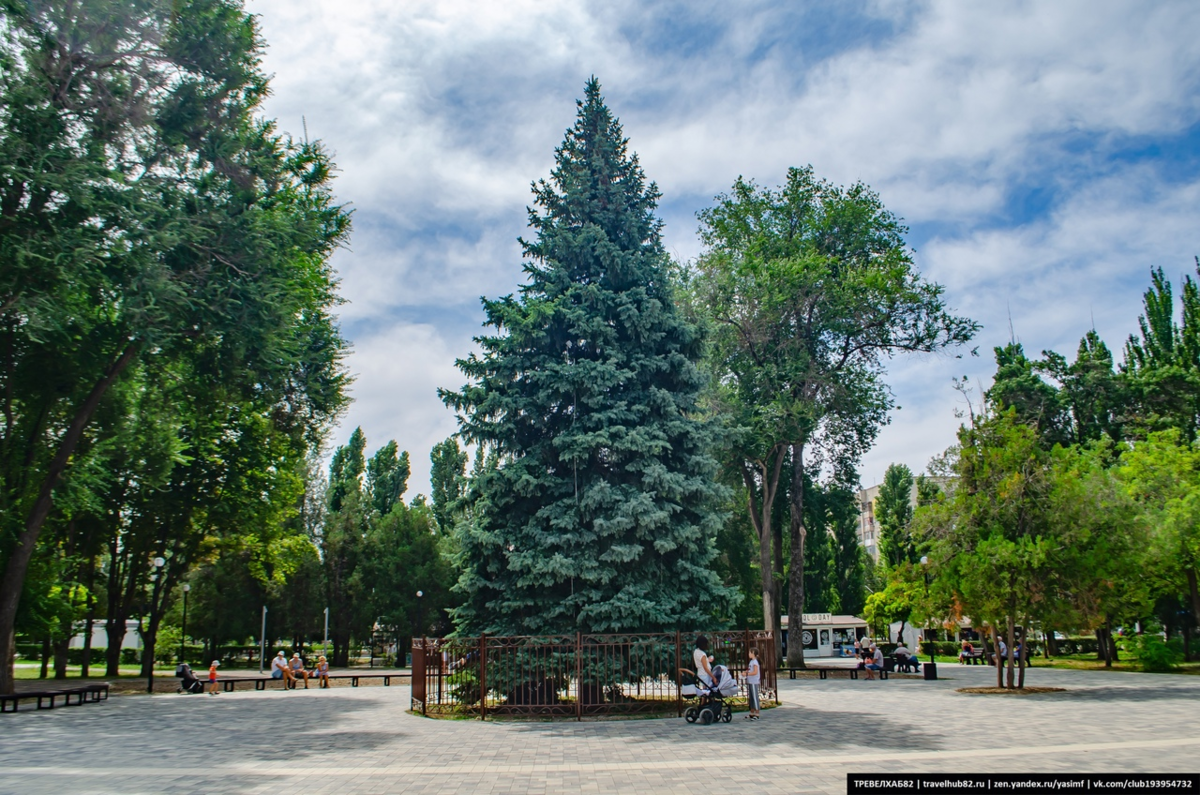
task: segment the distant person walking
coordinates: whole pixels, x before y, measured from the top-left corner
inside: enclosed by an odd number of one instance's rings
[[[209,688],[209,695],[216,695],[219,693],[217,681],[218,679],[218,671],[219,661],[215,660],[211,663],[208,674]]]
[[[758,720],[760,714],[759,691],[761,676],[761,668],[758,658],[759,651],[752,647],[749,651],[749,662],[745,682],[747,689],[749,708],[749,714],[746,719],[754,721]]]

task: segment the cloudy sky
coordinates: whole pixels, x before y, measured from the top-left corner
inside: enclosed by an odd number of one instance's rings
[[[428,491],[428,450],[457,427],[434,390],[463,383],[453,361],[471,350],[482,318],[478,297],[511,293],[522,279],[517,236],[523,233],[530,181],[546,176],[588,75],[597,75],[649,177],[660,185],[667,248],[681,258],[698,255],[695,214],[741,175],[776,186],[789,166],[811,164],[820,176],[839,183],[866,182],[906,221],[919,270],[946,286],[950,305],[983,323],[979,357],[907,357],[892,361],[889,378],[901,407],[861,466],[863,485],[875,483],[893,460],[919,468],[953,441],[959,399],[950,380],[962,374],[985,386],[994,370],[991,349],[1015,334],[1031,353],[1051,347],[1072,355],[1081,335],[1093,325],[1116,351],[1134,328],[1151,266],[1162,266],[1175,281],[1191,271],[1200,246],[1200,3],[1182,2],[847,2],[496,0],[248,0],[269,42],[265,68],[275,76],[267,110],[291,133],[322,139],[337,155],[339,197],[355,207],[353,244],[335,256],[346,300],[341,323],[353,344],[354,402],[333,441],[341,443],[361,424],[371,451],[393,437],[414,459],[408,496]]]

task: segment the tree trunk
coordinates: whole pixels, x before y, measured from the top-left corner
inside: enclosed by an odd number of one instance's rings
[[[1013,615],[1006,616],[1007,622],[1007,640],[1006,659],[1008,668],[1007,673],[1007,687],[1012,690],[1015,686],[1014,677],[1015,677],[1014,666],[1015,642],[1015,623]]]
[[[141,676],[148,676],[152,675],[153,669],[158,626],[158,621],[156,617],[151,617],[148,627],[141,635],[143,644],[143,651],[141,667]]]
[[[1058,656],[1059,652],[1057,644],[1057,640],[1053,628],[1052,628],[1045,632],[1045,644],[1046,642],[1045,655],[1048,660],[1053,656]]]
[[[124,616],[115,616],[106,620],[107,647],[106,652],[106,669],[105,676],[112,677],[119,676],[119,671],[121,648],[126,632],[126,628]]]
[[[803,515],[804,501],[804,445],[799,442],[791,445],[792,455],[792,475],[790,507],[791,557],[790,563],[788,616],[789,621],[788,667],[805,668],[803,641],[803,614],[805,606],[804,573],[804,559],[806,532]]]
[[[1191,662],[1192,658],[1190,646],[1191,643],[1192,629],[1189,622],[1185,622],[1182,628],[1184,658],[1186,662]]]
[[[52,650],[52,645],[50,636],[46,635],[43,639],[41,654],[41,665],[39,679],[45,679],[48,677],[49,664]]]
[[[1200,584],[1198,584],[1197,570],[1193,567],[1188,567],[1186,573],[1192,610],[1192,618],[1193,626],[1200,627]]]
[[[54,679],[59,680],[67,679],[68,655],[68,650],[71,637],[70,632],[64,637],[57,639],[54,644]]]
[[[1023,626],[1020,635],[1020,654],[1018,655],[1019,675],[1017,687],[1022,690],[1025,685],[1025,678],[1026,662],[1029,656],[1027,645],[1028,641],[1028,630],[1027,626]]]
[[[1095,634],[1097,639],[1099,659],[1104,660],[1106,668],[1112,668],[1111,648],[1108,639],[1110,634],[1107,625],[1096,630]]]
[[[0,584],[0,660],[9,663],[0,667],[0,693],[14,693],[15,685],[11,675],[11,662],[15,654],[15,623],[26,573],[42,529],[53,507],[53,493],[74,452],[85,429],[107,390],[134,358],[139,347],[138,343],[130,342],[125,349],[94,386],[77,410],[62,438],[42,480],[38,495],[25,522],[25,528],[18,537],[7,562]]]
[[[786,446],[780,445],[773,451],[774,461],[769,458],[765,464],[756,464],[762,487],[762,503],[756,501],[755,473],[744,463],[742,469],[743,480],[747,491],[747,507],[754,527],[759,537],[759,547],[764,629],[772,632],[776,651],[775,660],[780,660],[782,655],[782,636],[779,618],[778,581],[773,575],[776,566],[782,566],[781,553],[776,543],[774,550],[774,563],[772,559],[773,540],[777,535],[774,526],[773,508],[783,460],[787,450]]]
[[[993,658],[996,669],[996,684],[997,688],[1004,688],[1003,673],[1003,659],[1000,653],[1000,639],[998,630],[994,624],[991,628],[993,639],[994,651]]]
[[[90,670],[90,659],[92,648],[92,635],[94,630],[95,616],[94,581],[95,566],[93,559],[90,564],[90,573],[88,585],[87,610],[85,621],[83,646],[81,656],[81,677],[88,678]]]

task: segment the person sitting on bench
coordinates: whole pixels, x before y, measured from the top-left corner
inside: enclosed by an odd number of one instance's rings
[[[902,642],[894,651],[897,670],[906,670],[915,669],[919,670],[919,666],[913,657],[911,652]]]
[[[875,679],[875,672],[882,672],[884,669],[884,661],[882,653],[874,643],[870,648],[871,657],[869,662],[865,664],[866,677],[869,681]]]
[[[974,656],[974,647],[968,640],[962,640],[962,648],[958,656],[960,664],[967,664]]]
[[[272,661],[271,666],[271,677],[274,679],[284,679],[285,688],[289,686],[292,681],[292,675],[289,668],[285,652],[281,649]]]
[[[290,673],[292,677],[292,687],[294,687],[296,679],[303,679],[306,690],[308,686],[307,683],[309,675],[305,668],[303,660],[298,653],[294,653],[289,664]]]

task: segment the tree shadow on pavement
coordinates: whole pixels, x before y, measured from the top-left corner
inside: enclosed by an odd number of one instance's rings
[[[780,748],[788,746],[805,750],[834,750],[866,747],[882,750],[939,750],[943,748],[942,738],[924,731],[910,721],[895,720],[883,715],[860,715],[791,706],[764,710],[760,721],[744,721],[744,713],[734,713],[732,724],[721,723],[708,726],[691,724],[675,716],[632,720],[538,723],[519,724],[519,731],[575,737],[586,736],[628,741],[634,743],[659,740],[675,744],[696,744],[710,747],[714,744]]]
[[[0,764],[53,767],[69,757],[73,765],[110,767],[114,764],[151,767],[173,763],[187,765],[202,762],[222,765],[261,760],[296,761],[348,751],[365,752],[401,737],[400,733],[359,731],[347,727],[347,717],[359,711],[378,708],[382,699],[342,698],[327,693],[316,699],[284,693],[280,698],[224,698],[217,696],[153,696],[154,704],[144,703],[150,697],[134,696],[115,697],[109,701],[29,716],[32,720],[6,721],[4,751],[0,751]],[[55,741],[45,741],[51,732]]]

